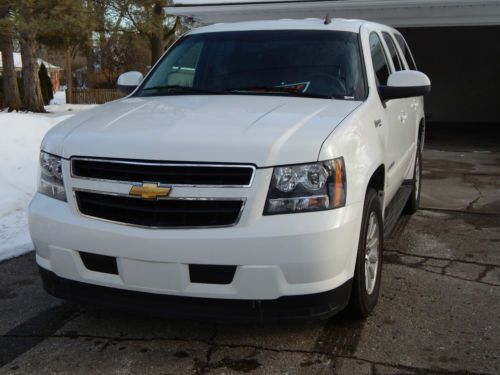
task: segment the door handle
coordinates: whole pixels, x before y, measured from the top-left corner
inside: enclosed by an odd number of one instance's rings
[[[419,103],[417,99],[416,99],[414,100],[413,100],[410,106],[412,106],[410,107],[416,111],[418,109],[419,105]]]

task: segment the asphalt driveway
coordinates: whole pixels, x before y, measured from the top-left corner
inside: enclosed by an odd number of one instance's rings
[[[385,246],[382,292],[379,304],[371,317],[363,322],[352,321],[341,315],[322,323],[248,325],[244,324],[220,324],[161,319],[123,313],[61,301],[46,294],[42,289],[32,253],[0,264],[0,374],[107,373],[140,374],[229,374],[235,373],[278,374],[500,374],[500,151],[486,142],[482,146],[465,142],[450,145],[451,140],[436,138],[428,144],[424,157],[424,178],[421,209],[414,217],[403,217]]]

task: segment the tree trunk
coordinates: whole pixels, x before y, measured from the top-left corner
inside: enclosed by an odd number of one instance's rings
[[[162,4],[159,2],[155,2],[153,9],[152,26],[153,31],[152,31],[150,36],[151,50],[151,65],[152,67],[161,56],[163,52],[163,40],[162,36],[163,32],[163,28],[164,14]]]
[[[40,83],[38,73],[39,68],[36,56],[35,57],[36,43],[32,36],[22,35],[20,39],[21,53],[23,67],[22,69],[24,89],[24,109],[34,112],[45,112],[43,98],[40,86]]]
[[[95,57],[93,47],[93,43],[91,40],[88,44],[86,54],[86,68],[87,66],[86,74],[86,78],[85,83],[87,88],[94,88],[95,84]]]
[[[5,23],[0,25],[0,51],[2,55],[2,62],[3,70],[2,68],[3,84],[3,96],[5,100],[5,105],[9,111],[18,110],[22,109],[22,103],[20,97],[15,68],[13,56],[13,35],[11,26],[5,18],[8,16],[8,8],[6,4],[0,6],[0,19],[4,19]]]
[[[151,44],[151,66],[153,66],[160,57],[162,52],[161,40],[159,36],[152,32],[150,40]]]
[[[73,89],[72,68],[72,60],[71,47],[68,46],[65,52],[65,61],[66,73],[67,89],[67,93],[66,97],[70,103],[74,102],[73,101]]]
[[[89,88],[93,88],[95,85],[95,65],[96,61],[94,47],[94,43],[93,36],[94,30],[89,30],[87,43],[86,50],[86,65],[87,69],[86,74],[86,86]],[[87,0],[87,6],[88,12],[94,16],[98,19],[100,25],[101,13],[97,10],[103,8],[99,6],[94,4],[93,0]],[[98,28],[100,31],[101,27],[99,24]]]
[[[180,17],[176,17],[175,20],[174,26],[170,29],[165,32],[164,38],[164,42],[165,50],[167,49],[175,42],[176,38],[176,34],[177,30],[181,28],[181,26]]]

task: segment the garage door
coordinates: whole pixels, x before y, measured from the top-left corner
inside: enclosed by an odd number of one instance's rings
[[[432,93],[426,97],[426,112],[430,122],[463,122],[486,123],[500,123],[500,43],[498,39],[500,32],[500,26],[486,26],[484,27],[458,27],[414,28],[400,29],[411,48],[419,69],[430,76],[432,83]]]

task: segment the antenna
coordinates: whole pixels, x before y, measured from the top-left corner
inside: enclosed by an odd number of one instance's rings
[[[331,23],[331,19],[328,13],[327,13],[325,17],[324,24],[327,25]]]

